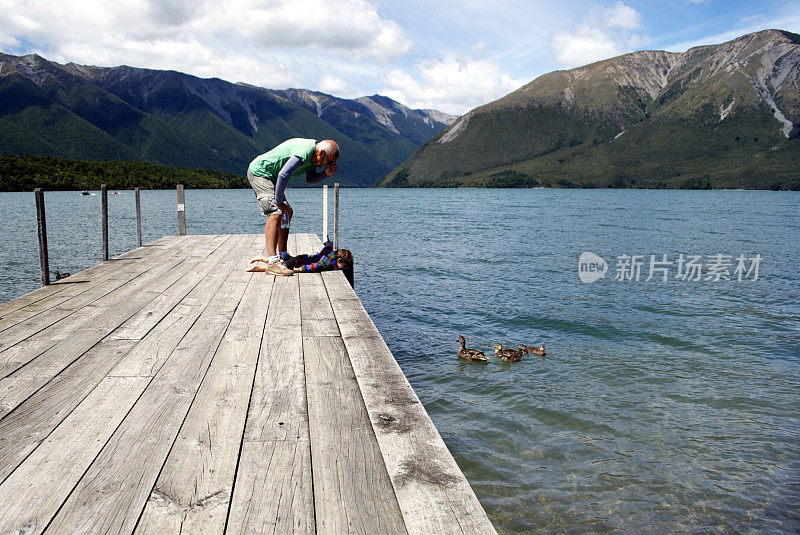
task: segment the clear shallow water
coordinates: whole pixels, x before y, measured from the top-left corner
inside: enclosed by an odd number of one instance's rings
[[[798,532],[800,528],[800,283],[800,194],[794,192],[581,190],[342,190],[341,243],[356,254],[356,290],[500,533],[555,532]],[[71,191],[46,193],[51,269],[74,271],[99,262],[99,196],[83,197]],[[39,286],[33,195],[29,193],[0,193],[1,301]],[[261,233],[264,224],[250,190],[186,191],[189,233]],[[650,253],[676,260],[678,254],[763,256],[758,281],[645,281]],[[546,343],[547,357],[528,356],[516,364],[464,365],[456,357],[458,335],[487,352],[489,344]],[[142,191],[145,242],[175,231],[175,192]],[[110,196],[112,254],[134,247],[133,193]],[[288,197],[297,211],[292,231],[320,233],[320,190],[292,190]],[[585,285],[578,280],[577,258],[584,251],[594,251],[611,264],[604,280]],[[617,255],[645,255],[641,281],[614,281]]]

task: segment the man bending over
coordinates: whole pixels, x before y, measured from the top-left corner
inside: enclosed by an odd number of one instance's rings
[[[336,173],[339,153],[338,145],[332,140],[315,141],[311,139],[293,138],[282,143],[266,153],[255,158],[248,167],[247,176],[257,198],[262,214],[268,217],[265,227],[265,238],[268,257],[265,271],[269,274],[286,276],[294,274],[294,270],[287,267],[284,262],[287,257],[288,224],[294,212],[284,196],[284,191],[290,178],[306,173],[306,184],[313,185]],[[281,226],[281,219],[285,214],[287,223]],[[263,260],[262,256],[256,256],[252,261]],[[315,168],[324,168],[319,173]]]

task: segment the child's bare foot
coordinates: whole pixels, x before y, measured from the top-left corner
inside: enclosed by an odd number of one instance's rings
[[[268,262],[268,258],[262,254],[263,255],[258,255],[252,258],[250,262],[251,264],[257,262]]]
[[[259,265],[255,265],[250,267],[250,268],[245,271],[250,272],[263,272],[267,271],[267,267]]]

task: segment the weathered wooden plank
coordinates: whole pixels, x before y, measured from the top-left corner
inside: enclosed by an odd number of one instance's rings
[[[316,253],[320,249],[315,249],[314,243],[312,241],[313,234],[305,233],[293,235],[296,241],[296,254],[312,254]]]
[[[46,310],[30,318],[24,320],[4,330],[0,339],[0,351],[9,347],[37,333],[47,329],[94,302],[121,288],[130,282],[145,274],[149,276],[163,268],[165,261],[162,257],[152,256],[144,260],[128,262],[114,271],[111,277],[61,304]],[[173,257],[168,260],[170,266],[181,262],[183,258]],[[181,245],[188,245],[190,241],[186,240]]]
[[[19,406],[5,418],[0,420],[0,482],[4,479],[38,444],[109,372],[134,346],[134,341],[108,341],[107,337]],[[157,342],[137,345],[138,356],[152,348],[169,355],[200,313],[201,308],[183,326],[182,330],[172,322],[165,322],[160,326],[163,336],[153,335]],[[204,261],[202,274],[215,267],[217,259],[225,258],[238,240],[230,240],[224,247],[219,247]],[[164,295],[175,293],[185,296],[187,291],[178,280]],[[149,367],[147,373],[134,373],[129,375],[153,376],[155,372]],[[214,239],[208,241],[220,243]]]
[[[404,521],[389,477],[342,340],[335,337],[304,337],[303,342],[308,397],[309,431],[311,440],[313,485],[317,533],[406,533]]]
[[[494,533],[494,529],[463,474],[455,462],[419,400],[363,308],[354,299],[333,300],[332,304],[365,405],[409,533],[421,534],[438,533]],[[332,273],[324,278],[327,287],[349,285],[340,273]],[[339,288],[333,293],[342,294],[345,289]]]
[[[73,365],[70,374],[61,374],[24,402],[14,411],[0,421],[0,482],[4,481],[41,442],[53,429],[57,427],[90,392],[99,384],[109,371],[134,345],[133,341],[104,341],[95,346]]]
[[[348,282],[346,286],[339,284],[327,284],[328,279],[338,279],[340,277],[346,281],[346,279],[341,271],[332,271],[322,273],[321,275],[326,284],[326,290],[330,301],[356,301],[360,307],[362,306],[352,287],[351,287]]]
[[[0,332],[18,323],[65,302],[81,294],[106,281],[119,272],[119,266],[112,262],[106,262],[74,274],[50,285],[51,291],[45,293],[36,291],[1,305],[4,310],[0,319]],[[169,250],[165,247],[142,248],[143,253],[136,259],[140,262],[156,255],[164,257],[164,253]],[[129,257],[122,256],[114,259],[115,261],[128,259]],[[12,309],[14,301],[21,306]],[[25,297],[29,297],[29,304],[26,301]]]
[[[0,393],[3,384],[19,381],[21,376],[17,375],[17,380],[12,380],[10,375],[32,361],[38,361],[31,369],[20,373],[25,376],[40,368],[51,370],[60,363],[58,355],[76,354],[77,348],[84,347],[99,335],[106,335],[102,331],[104,325],[108,325],[108,332],[117,327],[113,323],[114,318],[125,320],[137,311],[135,306],[155,299],[166,286],[172,284],[194,268],[194,263],[180,258],[169,258],[145,274],[132,280],[129,284],[120,286],[84,308],[69,315],[48,329],[40,332],[21,343],[0,352],[0,377],[6,377],[0,380]],[[94,329],[95,338],[84,336],[87,328]],[[78,346],[72,343],[76,337],[79,341]]]
[[[115,430],[147,383],[147,378],[106,378],[92,392],[54,431],[0,486],[0,532],[5,533],[24,533],[32,535],[42,533],[90,462]]]
[[[206,309],[212,296],[214,296],[224,282],[223,278],[230,272],[231,266],[220,265],[215,262],[225,257],[216,255],[204,266],[213,272],[205,273],[201,281],[189,290],[177,305],[173,307],[115,368],[108,374],[112,376],[154,376],[199,317]],[[237,238],[238,245],[234,250],[226,250],[229,256],[239,255],[242,250],[241,240]],[[180,295],[186,291],[187,287],[178,287],[174,292]]]
[[[334,319],[308,319],[303,320],[302,329],[302,335],[305,337],[328,336],[340,336],[338,325]]]
[[[0,340],[0,352],[34,335],[54,326],[58,327],[58,322],[67,318],[75,312],[97,300],[122,287],[142,273],[133,271],[135,267],[142,267],[144,271],[155,268],[155,264],[148,264],[140,265],[127,265],[112,277],[106,280],[105,284],[96,286],[62,303],[35,314],[11,325],[3,331]]]
[[[222,534],[224,530],[260,346],[269,303],[270,291],[274,277],[251,274],[248,287],[217,351],[148,501],[135,533],[163,535],[171,533]]]
[[[341,336],[331,307],[325,286],[319,273],[298,273],[298,277],[300,289],[300,300],[302,320],[302,333],[304,337],[319,336]],[[308,234],[297,235],[298,249],[310,254],[318,253],[321,248],[321,243],[318,248],[313,242],[316,238]]]
[[[294,276],[287,277],[275,277],[275,283],[272,290],[272,300],[284,303],[295,303],[298,305],[288,307],[282,311],[270,312],[267,318],[267,332],[278,332],[283,328],[290,326],[295,326],[300,327],[301,323],[299,301],[299,286],[297,282],[298,277]]]
[[[305,251],[298,249],[298,238],[303,235],[299,234],[291,234],[288,239],[287,244],[287,251],[290,255],[295,256]]]
[[[56,333],[53,337],[39,336],[35,336],[20,342],[0,352],[0,378],[5,378],[26,363],[32,360],[46,351],[68,336],[69,332],[65,331],[62,333]]]
[[[207,240],[197,236],[179,238],[168,246],[151,248],[147,247],[140,248],[145,252],[140,255],[121,256],[99,265],[102,267],[107,267],[109,276],[99,280],[97,278],[78,285],[90,289],[94,287],[107,288],[109,281],[130,280],[167,261],[187,258],[187,252],[202,248],[214,242],[218,243],[224,240],[227,236],[217,236],[216,239]],[[71,300],[63,304],[60,308],[64,310],[79,309],[82,305],[78,300]],[[83,280],[80,275],[84,272],[80,272],[62,281],[71,281],[74,277]],[[133,278],[127,276],[132,274]]]
[[[340,336],[339,328],[329,301],[321,275],[317,273],[296,273],[299,283],[303,336]]]
[[[363,394],[378,441],[410,533],[493,533],[493,527],[469,485],[424,409],[397,365],[381,337],[352,337],[345,340]]]
[[[152,490],[158,475],[228,325],[247,285],[246,279],[231,277],[220,287],[203,313],[157,373],[134,406],[72,492],[54,519],[51,528],[53,533],[128,533],[132,532]],[[242,270],[242,278],[250,275]]]
[[[111,269],[112,265],[108,263],[101,263],[74,274],[63,281],[46,287],[39,288],[23,295],[0,304],[0,316],[4,317],[14,311],[47,298],[70,287],[72,282],[86,280],[87,283]],[[173,236],[167,236],[159,239],[146,246],[142,249],[162,247],[167,245],[177,238]],[[139,249],[135,249],[115,258],[124,259],[141,252]]]
[[[319,273],[298,273],[296,275],[300,282],[300,299],[302,316],[304,320],[309,319],[322,320],[326,319],[335,320],[334,316],[323,281]]]
[[[0,380],[0,419],[7,414],[23,401],[78,358],[157,296],[157,293],[147,289],[150,277],[162,276],[170,279],[174,282],[181,274],[180,270],[170,270],[175,265],[168,263],[164,267],[154,269],[148,277],[140,277],[115,293],[113,298],[88,305],[75,314],[74,332],[6,377]]]
[[[202,259],[199,264],[193,264],[178,281],[166,288],[162,280],[153,285],[153,290],[161,293],[146,306],[141,309],[109,336],[114,339],[141,339],[175,306],[211,271],[216,267],[216,263],[232,250],[241,240],[231,236],[222,236],[220,241],[213,239],[198,249],[199,255]]]
[[[294,534],[315,533],[311,470],[311,458],[301,332],[298,280],[294,277],[275,277],[245,429],[245,433],[234,487],[226,533],[247,535],[256,534]],[[291,235],[288,247],[290,254],[297,254],[295,237]]]
[[[314,508],[311,479],[311,462],[308,439],[297,440],[253,441],[245,443],[242,451],[226,533],[228,535],[299,535],[316,533],[314,521]]]
[[[12,317],[31,306],[36,310],[47,310],[51,301],[58,304],[67,298],[60,295],[68,290],[66,295],[71,297],[77,295],[110,278],[120,267],[119,262],[127,263],[146,259],[167,249],[176,247],[174,240],[164,245],[155,244],[131,251],[114,258],[112,262],[100,263],[53,283],[48,287],[38,289],[4,303],[0,304],[0,315],[4,318]]]
[[[346,299],[348,300],[331,300],[341,335],[344,338],[374,334],[377,330],[368,314],[365,313],[363,306],[359,300]],[[334,278],[325,274],[322,279],[328,284],[330,280]],[[345,283],[349,284],[341,273],[337,273]],[[337,284],[341,281],[337,280]],[[341,321],[343,317],[345,321]]]
[[[15,368],[13,372],[0,380],[0,418],[3,417],[106,336],[143,306],[156,296],[151,293],[142,291],[142,284],[131,284],[106,308],[94,305],[84,307],[77,315],[80,319],[71,334],[29,361],[21,363],[14,362],[4,364],[3,369]]]
[[[308,440],[308,414],[306,404],[305,373],[303,369],[303,343],[300,333],[300,325],[288,325],[281,327],[269,326],[264,332],[245,432],[245,448],[248,442],[260,442],[272,440]],[[280,302],[281,294],[275,290],[278,286],[290,282],[285,279],[277,276],[270,306],[270,314],[296,307],[297,303]]]
[[[69,412],[99,383],[108,372],[133,346],[133,341],[102,341],[42,389],[27,400],[6,418],[0,421],[0,482],[4,479]],[[230,249],[221,249],[215,252],[223,259]],[[182,332],[169,347],[174,348],[183,334]],[[189,327],[190,323],[184,329],[184,333]]]

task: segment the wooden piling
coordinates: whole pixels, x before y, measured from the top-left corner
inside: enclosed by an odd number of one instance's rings
[[[333,226],[333,246],[334,250],[338,249],[338,234],[339,226],[338,222],[339,212],[339,184],[338,182],[334,184],[334,203]]]
[[[177,194],[178,202],[177,206],[178,216],[178,228],[180,236],[185,236],[186,234],[185,200],[184,187],[182,184],[177,184]]]
[[[42,188],[34,188],[37,217],[37,222],[39,242],[40,272],[42,286],[46,286],[50,284],[48,251],[47,240],[46,221],[44,199]]]
[[[354,265],[347,267],[344,269],[342,271],[346,279],[349,283],[352,289],[353,288],[354,290]]]
[[[137,241],[137,247],[142,247],[142,232],[141,219],[140,196],[140,188],[136,186],[135,191],[135,205],[136,219]]]
[[[102,208],[102,261],[109,261],[109,235],[108,212],[108,193],[106,184],[101,184]]]
[[[323,220],[322,239],[323,243],[328,241],[328,186],[323,184]]]

